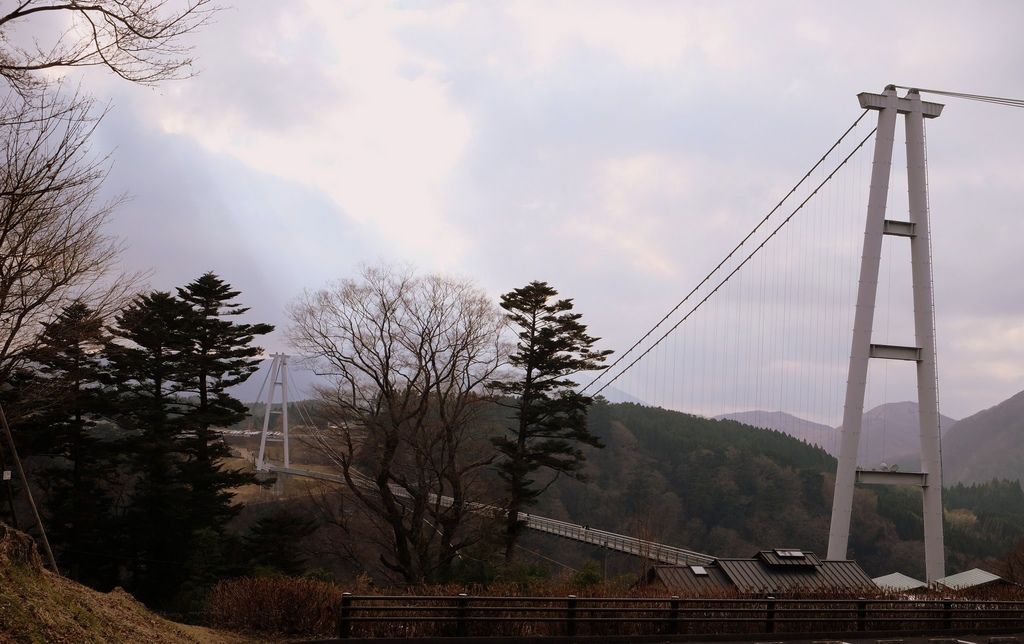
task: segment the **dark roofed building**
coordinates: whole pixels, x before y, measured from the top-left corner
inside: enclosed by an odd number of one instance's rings
[[[649,569],[644,580],[644,585],[651,586],[661,586],[668,590],[693,595],[715,594],[723,590],[734,590],[735,587],[721,569],[714,565],[697,566],[679,565],[656,565]]]
[[[782,594],[801,591],[839,591],[872,588],[876,585],[855,561],[843,560],[820,560],[814,553],[793,549],[777,549],[759,552],[751,559],[722,558],[707,566],[654,566],[645,577],[647,584],[662,585],[668,590],[685,594],[703,594],[718,590],[732,590],[744,594]],[[700,568],[704,574],[695,573],[693,568]]]
[[[774,549],[776,550],[759,551],[754,557],[772,567],[807,568],[821,565],[821,560],[812,552],[795,549]]]

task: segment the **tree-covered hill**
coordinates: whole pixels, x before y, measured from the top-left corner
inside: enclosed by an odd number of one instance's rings
[[[589,423],[606,447],[600,450],[588,449],[587,481],[557,480],[536,511],[597,527],[631,534],[720,556],[746,556],[765,547],[797,547],[825,553],[836,460],[820,449],[776,431],[751,427],[734,421],[709,419],[657,408],[599,402],[591,408]],[[979,564],[992,568],[1024,530],[1024,498],[1017,483],[955,488],[947,494],[947,538],[951,573]],[[908,488],[866,487],[857,490],[850,547],[852,555],[873,575],[897,571],[921,575],[922,548],[919,492]],[[1000,529],[996,537],[989,529],[996,524]]]

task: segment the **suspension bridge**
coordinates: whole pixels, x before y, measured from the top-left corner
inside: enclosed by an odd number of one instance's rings
[[[839,455],[827,558],[846,559],[855,483],[914,486],[922,490],[927,580],[944,578],[939,399],[925,121],[940,117],[944,105],[922,99],[924,93],[1024,108],[1024,102],[1011,99],[889,85],[882,93],[859,93],[860,114],[785,193],[691,290],[581,391],[593,397],[619,390],[646,404],[706,416],[748,410],[786,410],[818,423],[818,436],[809,440]],[[861,431],[866,404],[915,391],[920,417],[918,471],[898,472],[866,460]],[[256,470],[372,488],[378,484],[349,469],[348,474],[315,471],[292,464],[289,433],[287,356],[274,355],[264,399],[265,409]],[[671,564],[700,565],[714,561],[711,555],[522,512],[518,517],[527,529]],[[281,417],[282,464],[269,462],[266,443],[274,433],[270,420],[274,406]],[[497,507],[471,503],[472,512],[501,514]],[[894,157],[904,156],[906,177],[893,173]],[[900,119],[906,134],[902,152],[894,143]],[[891,205],[901,188],[907,193],[906,207]],[[400,485],[388,483],[398,499],[409,494]],[[839,440],[826,428],[840,424]],[[451,504],[451,497],[435,496],[432,501]]]

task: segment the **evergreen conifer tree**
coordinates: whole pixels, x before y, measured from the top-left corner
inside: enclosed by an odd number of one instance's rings
[[[183,566],[190,543],[188,488],[179,467],[185,457],[181,439],[186,408],[181,398],[185,356],[190,349],[187,327],[191,312],[187,305],[166,291],[139,295],[117,318],[113,332],[116,339],[107,345],[107,354],[118,391],[116,420],[128,431],[129,468],[133,475],[129,507],[124,516],[123,536],[127,545],[126,564],[131,576],[128,587],[147,603],[160,604],[172,596],[183,580]]]
[[[232,504],[232,489],[256,481],[252,474],[224,467],[223,459],[231,454],[216,428],[232,425],[245,417],[248,409],[226,390],[248,378],[258,367],[261,349],[252,345],[253,338],[274,328],[265,324],[243,324],[230,319],[248,310],[233,301],[240,293],[210,272],[178,290],[178,297],[162,291],[140,296],[116,319],[116,342],[108,343],[108,354],[119,392],[118,419],[131,434],[131,455],[134,480],[124,531],[132,545],[132,588],[148,602],[162,606],[172,599],[187,603],[225,566],[231,539],[224,528],[241,507]]]
[[[545,282],[535,281],[501,296],[501,304],[518,336],[516,350],[510,357],[510,364],[519,370],[518,378],[493,383],[493,389],[507,397],[504,404],[513,410],[513,421],[506,434],[491,440],[499,453],[497,471],[504,483],[506,492],[505,561],[510,564],[521,528],[518,513],[535,503],[537,499],[558,476],[563,474],[582,479],[581,469],[585,459],[581,446],[602,447],[600,441],[587,428],[586,413],[592,399],[574,391],[575,383],[569,378],[576,373],[603,369],[602,363],[611,351],[594,350],[593,346],[599,338],[589,336],[579,314],[573,312],[572,299],[554,299],[558,292]],[[537,480],[537,472],[544,469],[554,475],[545,485]]]
[[[222,437],[213,428],[231,426],[249,415],[246,406],[228,393],[227,389],[248,379],[259,367],[261,348],[253,344],[254,337],[272,332],[273,325],[240,323],[231,319],[246,313],[248,309],[233,301],[241,293],[209,271],[186,286],[177,289],[178,297],[189,307],[187,339],[188,347],[183,353],[182,389],[189,394],[192,406],[184,420],[188,432],[182,437],[187,460],[183,465],[183,473],[191,488],[190,511],[194,516],[192,522],[197,529],[211,528],[219,533],[240,508],[232,505],[230,489],[255,482],[254,476],[241,470],[224,468],[221,460],[231,454]]]
[[[257,572],[273,571],[290,576],[298,576],[304,572],[306,560],[299,547],[300,542],[316,530],[317,525],[314,520],[300,516],[286,509],[283,509],[261,518],[253,525],[244,541],[249,561]]]
[[[110,490],[116,479],[120,439],[112,426],[99,424],[98,417],[110,412],[109,375],[101,351],[110,338],[99,315],[83,303],[74,303],[65,308],[55,320],[45,326],[37,346],[29,357],[36,370],[31,386],[39,399],[45,396],[46,404],[38,404],[39,414],[29,418],[26,429],[37,436],[36,450],[48,457],[40,479],[47,491],[46,504],[50,520],[49,536],[58,551],[62,569],[79,581],[98,587],[109,587],[116,582],[114,560],[103,555],[113,528],[113,496]]]

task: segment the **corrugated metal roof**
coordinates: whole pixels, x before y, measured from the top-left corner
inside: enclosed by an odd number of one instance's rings
[[[872,580],[878,587],[901,591],[923,588],[927,588],[927,583],[898,572],[895,572],[890,574],[878,577]]]
[[[808,564],[806,556],[802,565],[769,565],[760,552],[755,559],[717,559],[713,565],[702,566],[707,575],[696,574],[692,566],[652,566],[645,576],[646,583],[661,583],[669,589],[683,593],[698,593],[726,589],[734,589],[744,593],[782,593],[803,590],[847,590],[875,587],[874,583],[855,561],[822,561],[812,553],[806,553],[815,564]]]
[[[816,566],[793,567],[789,566],[774,567],[765,565],[758,559],[720,559],[715,562],[741,593],[773,593],[800,590],[836,589],[840,590],[873,587],[872,579],[853,561],[822,561]]]
[[[936,583],[952,589],[962,589],[969,588],[997,581],[1005,581],[1000,577],[987,571],[977,568],[945,577],[936,581]]]
[[[822,563],[813,552],[801,551],[797,549],[778,549],[774,550],[761,551],[755,554],[755,557],[762,559],[766,563],[773,566],[791,566],[798,567],[817,566]],[[799,557],[793,556],[780,556],[779,551],[786,552],[799,552],[803,555]]]
[[[670,590],[688,593],[699,593],[733,588],[733,585],[720,569],[713,565],[702,566],[708,575],[699,575],[694,572],[691,566],[653,566],[647,573],[647,583],[662,583]]]

